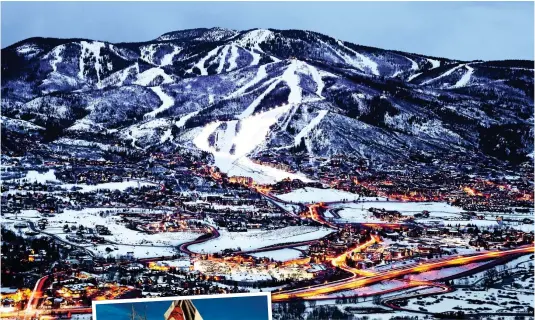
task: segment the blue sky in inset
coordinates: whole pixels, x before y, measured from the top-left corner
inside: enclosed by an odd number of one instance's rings
[[[2,48],[21,40],[35,36],[70,38],[84,38],[114,42],[130,42],[151,40],[166,32],[197,27],[221,27],[240,30],[256,28],[302,29],[315,31],[358,44],[463,60],[520,59],[534,60],[534,2],[528,2],[99,2],[48,2],[1,2]]]
[[[250,297],[242,297],[195,299],[192,301],[204,320],[269,320],[268,315],[268,311],[270,307],[266,296],[254,296]],[[131,311],[132,303],[122,303],[119,302],[115,304],[101,304],[96,306],[96,320],[130,320],[128,317]],[[172,300],[167,301],[159,301],[137,302],[133,303],[136,312],[143,314],[146,312],[148,320],[164,320],[163,315],[170,305]]]

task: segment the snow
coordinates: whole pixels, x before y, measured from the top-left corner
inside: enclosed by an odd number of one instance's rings
[[[236,97],[242,94],[248,89],[252,87],[258,83],[263,79],[267,77],[267,73],[266,71],[267,63],[266,65],[262,65],[259,67],[255,76],[252,80],[230,95],[228,96],[231,97]]]
[[[229,50],[229,46],[227,45],[228,46],[224,46],[221,55],[220,53],[219,65],[217,71],[218,74],[222,73],[225,63],[225,58],[227,55]]]
[[[430,219],[419,219],[418,222],[436,221],[436,218],[459,217],[459,213],[463,210],[460,208],[451,206],[446,203],[436,202],[415,202],[379,201],[371,200],[357,203],[343,203],[329,206],[332,209],[341,209],[338,213],[341,217],[339,221],[359,223],[374,222],[379,222],[380,220],[374,217],[368,209],[372,208],[398,211],[404,215],[413,215],[416,213],[420,213],[425,210],[430,212]],[[464,221],[464,224],[469,223],[476,223],[482,220],[475,221]],[[458,221],[456,220],[451,223],[459,224],[463,224],[463,221]]]
[[[405,282],[398,280],[388,280],[358,288],[352,290],[348,290],[340,291],[329,294],[322,295],[318,295],[318,297],[325,298],[331,298],[336,299],[334,298],[345,296],[345,297],[359,295],[359,296],[366,295],[370,295],[380,293],[387,290],[400,289],[407,285]]]
[[[345,46],[343,42],[339,40],[337,40],[338,45],[353,53],[356,57],[360,59],[359,63],[355,64],[352,60],[350,60],[351,64],[356,66],[361,69],[369,69],[372,73],[374,75],[378,76],[379,74],[378,67],[377,63],[376,63],[368,57],[346,46]]]
[[[192,68],[187,71],[190,73],[191,73],[193,69],[193,67],[197,67],[200,71],[202,76],[208,75],[207,69],[204,66],[205,62],[212,57],[217,54],[218,51],[220,47],[216,47],[216,48],[207,53],[207,55],[206,55],[197,62]]]
[[[282,76],[282,80],[285,81],[290,88],[290,93],[288,99],[288,104],[298,104],[302,102],[302,90],[299,84],[299,78],[296,72],[298,67],[302,67],[302,63],[301,63],[296,60],[292,60],[292,61],[288,67],[285,71]]]
[[[238,57],[238,47],[234,45],[232,45],[231,48],[231,55],[229,59],[229,66],[226,71],[228,72],[233,70],[237,68],[237,64],[236,61]]]
[[[325,116],[328,112],[328,110],[320,110],[317,116],[313,119],[295,136],[294,140],[294,144],[297,145],[299,144],[302,138],[307,136],[312,129],[316,127]]]
[[[144,115],[144,118],[152,118],[156,117],[157,114],[168,109],[174,105],[174,101],[173,98],[166,94],[161,88],[162,87],[151,87],[150,89],[156,94],[157,94],[162,103],[158,108]]]
[[[264,42],[272,38],[274,33],[269,30],[263,29],[258,29],[247,32],[234,42],[243,47],[252,47],[252,51],[250,51],[253,56],[253,60],[250,65],[258,65],[260,58],[260,54],[257,52],[263,53],[263,51],[260,47],[259,44]]]
[[[465,67],[467,70],[468,71],[464,74],[463,75],[453,87],[453,88],[457,88],[466,86],[469,82],[474,71],[474,69],[467,64],[466,63]]]
[[[103,87],[107,85],[122,86],[123,86],[125,81],[130,74],[138,74],[139,72],[139,65],[136,61],[136,63],[124,69],[118,71],[114,73],[108,77],[104,79],[102,84],[100,85]]]
[[[187,120],[196,115],[199,111],[195,111],[181,116],[179,120],[175,122],[175,125],[180,128],[181,127],[183,127],[187,121]]]
[[[426,59],[432,64],[432,68],[430,69],[434,69],[440,66],[440,64],[441,64],[439,60],[436,60],[428,58]]]
[[[140,47],[141,59],[151,64],[157,64],[154,60],[154,55],[157,51],[159,46],[158,44],[151,44],[149,45]]]
[[[308,68],[309,71],[312,76],[312,77],[316,83],[316,94],[321,98],[323,98],[322,94],[323,88],[324,90],[325,85],[320,74],[317,69],[314,66],[307,64]]]
[[[266,95],[270,93],[279,84],[280,80],[278,80],[274,79],[269,82],[266,83],[271,83],[266,90],[255,99],[237,118],[242,119],[251,116],[256,108],[262,101]]]
[[[276,261],[282,261],[282,262],[299,258],[301,254],[302,253],[298,250],[293,249],[289,248],[286,248],[282,249],[262,252],[251,254],[251,255],[255,257],[266,257],[272,259]]]
[[[422,306],[416,302],[423,302],[426,309],[435,312],[443,312],[455,310],[454,308],[459,307],[466,313],[475,314],[482,312],[481,309],[477,308],[488,308],[484,312],[503,312],[504,309],[512,307],[514,305],[507,302],[514,301],[520,305],[524,311],[527,306],[533,307],[533,292],[526,293],[521,291],[490,288],[487,290],[474,290],[466,288],[462,288],[453,292],[446,293],[439,296],[433,296],[416,299],[410,299],[407,308],[416,310]],[[478,300],[482,302],[481,304],[474,304],[467,302],[468,299]],[[514,297],[508,298],[504,295],[511,295]],[[505,311],[505,313],[511,313],[511,311]]]
[[[459,65],[450,69],[437,77],[427,80],[422,83],[422,85],[426,85],[426,84],[430,83],[447,76],[451,74],[456,70],[466,65],[462,64],[460,65]]]
[[[407,82],[409,82],[423,73],[420,73],[422,72],[418,73],[412,75],[408,77]]]
[[[213,253],[221,251],[225,249],[235,249],[239,247],[242,250],[253,250],[278,244],[314,240],[322,238],[333,231],[326,228],[322,228],[306,226],[290,226],[284,228],[273,230],[250,230],[247,232],[229,232],[225,230],[220,230],[220,237],[203,243],[191,245],[189,249],[195,252]]]
[[[138,188],[144,186],[153,186],[157,184],[152,183],[142,182],[135,180],[129,180],[131,181],[115,182],[110,182],[97,184],[93,185],[81,184],[65,184],[61,186],[69,190],[73,187],[83,188],[78,191],[80,192],[90,192],[98,190],[116,190],[123,191],[129,188]]]
[[[170,128],[168,128],[164,133],[161,138],[160,141],[160,143],[163,143],[172,137],[172,129]]]
[[[418,274],[414,274],[408,275],[404,277],[406,279],[420,281],[431,281],[449,277],[460,273],[465,272],[484,265],[491,262],[485,261],[487,262],[480,262],[467,264],[455,267],[426,271]]]
[[[35,130],[44,130],[44,128],[40,126],[34,124],[28,121],[18,119],[14,119],[3,116],[0,116],[0,124],[5,127],[16,127],[14,126],[21,128]]]
[[[39,173],[38,171],[32,170],[28,171],[26,175],[23,179],[25,179],[29,182],[36,182],[44,184],[48,181],[58,181],[58,180],[55,175],[55,170],[51,169],[44,173]]]
[[[84,227],[94,228],[97,225],[103,225],[108,227],[112,235],[102,236],[108,241],[114,242],[118,244],[108,244],[96,245],[79,243],[75,245],[84,247],[92,252],[104,254],[106,247],[113,248],[117,246],[118,250],[112,252],[111,255],[125,254],[130,251],[134,251],[136,257],[152,257],[170,255],[176,252],[176,246],[186,242],[191,241],[199,237],[201,233],[192,231],[170,232],[166,232],[151,234],[143,233],[139,231],[128,229],[125,224],[121,222],[122,218],[118,213],[122,212],[120,208],[112,208],[103,207],[99,208],[85,208],[81,210],[77,210],[65,209],[63,213],[47,218],[49,224],[44,232],[56,235],[65,241],[70,242],[65,237],[70,234],[64,233],[63,228],[64,224],[75,225],[84,225]],[[30,220],[35,222],[42,217],[35,210],[23,210],[18,216],[20,221]],[[110,211],[110,213],[101,216],[100,212]],[[134,208],[127,208],[131,212]],[[149,213],[149,210],[143,211]]]
[[[30,58],[42,52],[42,51],[38,46],[31,44],[23,44],[25,45],[20,46],[16,49],[18,54],[25,56],[26,58]]]
[[[177,250],[175,246],[159,247],[144,246],[130,245],[116,245],[104,244],[90,247],[89,249],[93,252],[98,255],[116,257],[121,256],[125,256],[129,252],[133,252],[134,258],[143,258],[164,257],[171,256],[177,254]],[[105,248],[117,248],[117,249],[108,254]]]
[[[304,188],[296,189],[289,193],[277,195],[277,197],[283,200],[287,201],[304,203],[321,202],[329,202],[340,201],[343,199],[347,199],[350,201],[359,199],[360,195],[351,193],[344,191],[333,189],[322,189],[306,187]]]
[[[282,170],[254,163],[246,156],[258,146],[265,142],[265,138],[269,131],[270,126],[276,122],[282,114],[288,111],[290,105],[285,105],[268,111],[259,113],[240,120],[240,130],[236,134],[235,127],[233,124],[235,120],[227,122],[227,131],[226,133],[218,134],[218,141],[214,147],[209,144],[209,137],[222,123],[218,121],[207,124],[193,140],[194,145],[198,148],[204,151],[211,152],[214,156],[216,166],[222,171],[229,175],[244,176],[252,177],[257,183],[273,183],[288,177],[300,179],[304,181],[311,181],[303,176],[286,172]],[[236,145],[234,154],[229,153],[228,146]],[[222,146],[226,146],[224,150],[215,150],[217,145]],[[234,135],[228,133],[233,131]]]
[[[79,60],[79,71],[78,76],[80,79],[84,79],[85,65],[84,60],[88,59],[91,55],[95,60],[94,66],[97,75],[98,83],[100,83],[101,79],[102,70],[100,51],[105,46],[104,43],[95,41],[89,42],[85,41],[81,41],[80,44],[81,48],[81,52]]]
[[[163,77],[163,84],[172,83],[173,79],[168,74],[167,75],[163,69],[156,67],[147,70],[139,74],[138,73],[137,80],[133,83],[143,86],[148,86],[155,78],[159,76]]]
[[[297,104],[302,103],[302,90],[299,84],[299,77],[296,73],[297,69],[301,66],[296,60],[292,60],[281,77],[273,79],[266,83],[271,83],[266,90],[255,99],[237,118],[242,119],[251,116],[256,108],[262,101],[267,94],[268,94],[282,81],[286,82],[290,89],[290,93],[288,99],[288,105]],[[265,66],[264,69],[259,68],[257,75],[251,83],[258,79],[265,77]],[[232,95],[236,95],[240,90]],[[246,88],[249,84],[245,86]]]
[[[180,53],[181,49],[180,47],[176,46],[174,46],[173,51],[170,53],[165,55],[161,60],[161,66],[171,65],[175,56]]]
[[[54,48],[50,53],[53,57],[51,61],[50,60],[51,67],[52,65],[53,72],[57,72],[57,64],[62,62],[63,60],[62,56],[61,55],[64,49],[64,46],[62,45]]]
[[[419,67],[417,63],[413,60],[410,58],[406,56],[404,57],[411,62],[411,70],[413,70],[414,71],[419,69]]]

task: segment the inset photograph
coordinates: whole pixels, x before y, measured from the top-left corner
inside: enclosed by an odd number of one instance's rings
[[[98,301],[93,302],[93,320],[100,320],[219,320],[271,320],[271,299],[269,293],[253,293],[251,294],[239,294],[181,297],[176,297],[137,299]]]

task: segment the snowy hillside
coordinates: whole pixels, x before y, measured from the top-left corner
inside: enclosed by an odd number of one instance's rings
[[[260,180],[273,181],[289,176],[305,179],[302,173],[260,164],[266,156],[301,157],[305,155],[312,159],[340,154],[354,155],[378,164],[398,162],[412,163],[445,156],[476,155],[481,159],[520,163],[533,153],[533,61],[460,61],[362,46],[310,31],[262,29],[241,31],[213,28],[169,32],[152,41],[140,43],[111,43],[82,39],[31,38],[2,49],[2,128],[19,135],[24,127],[37,134],[45,133],[44,144],[60,138],[95,140],[138,150],[168,150],[172,148],[191,148],[210,152],[217,166],[232,174],[253,176]]]

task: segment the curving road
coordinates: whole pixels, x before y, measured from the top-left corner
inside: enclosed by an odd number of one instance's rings
[[[336,283],[330,283],[298,289],[277,292],[272,295],[272,301],[276,302],[299,298],[308,300],[317,298],[317,296],[326,295],[334,292],[354,289],[380,282],[397,278],[401,276],[413,273],[418,273],[441,268],[467,264],[479,261],[504,257],[506,256],[530,253],[534,252],[534,247],[530,246],[504,251],[496,251],[473,254],[465,256],[461,256],[454,258],[448,257],[438,261],[423,263],[418,265],[392,270],[377,273],[371,276],[359,278],[355,276]]]

